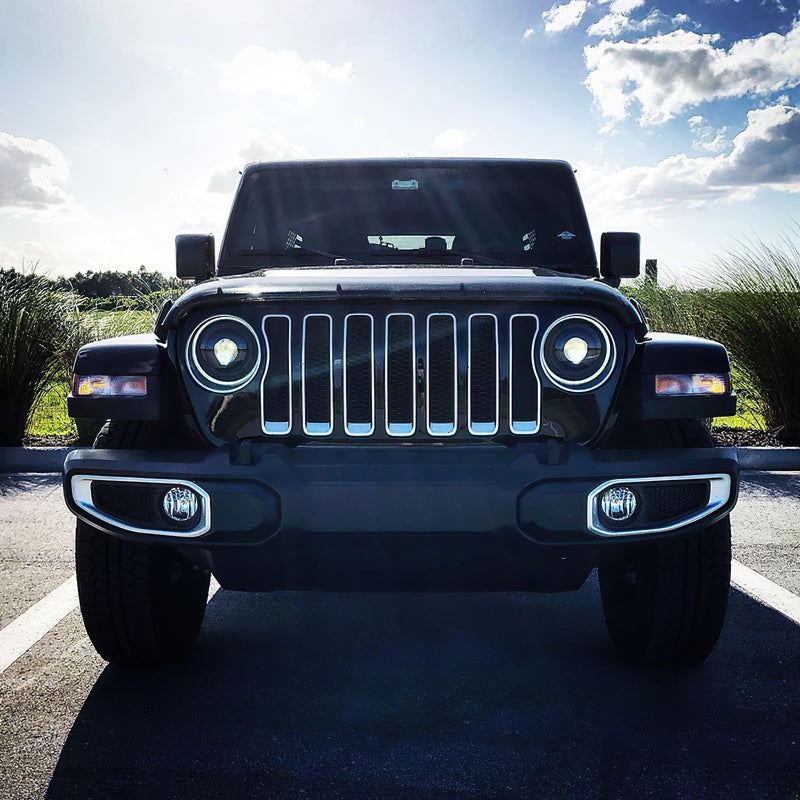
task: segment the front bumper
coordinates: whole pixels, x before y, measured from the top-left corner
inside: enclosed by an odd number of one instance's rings
[[[255,442],[208,451],[153,451],[99,450],[73,451],[65,461],[64,487],[67,504],[79,518],[117,537],[142,542],[176,544],[216,570],[227,559],[233,559],[228,584],[237,585],[245,564],[260,562],[259,554],[284,553],[299,545],[314,561],[325,551],[344,553],[353,546],[360,552],[378,542],[407,542],[398,549],[434,546],[446,554],[472,543],[505,541],[499,548],[508,556],[508,547],[543,556],[581,553],[596,564],[606,550],[619,544],[685,534],[718,520],[734,506],[738,488],[738,467],[734,449],[688,449],[652,451],[595,451],[554,442],[528,443],[511,448],[488,445],[462,446],[305,446],[294,448]],[[668,510],[633,519],[627,529],[606,530],[598,521],[598,498],[605,486],[622,483],[659,490]],[[201,500],[197,517],[185,524],[170,523],[160,508],[160,498],[172,486],[191,488]],[[708,485],[703,501],[681,509],[670,500],[672,488]]]

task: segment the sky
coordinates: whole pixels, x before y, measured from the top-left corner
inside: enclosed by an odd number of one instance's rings
[[[642,257],[658,259],[660,280],[680,283],[715,274],[717,259],[751,241],[775,242],[800,227],[800,0],[703,0],[647,3],[642,0],[568,0],[556,3],[501,0],[292,0],[2,0],[2,45],[0,49],[0,268],[36,268],[53,276],[89,270],[149,268],[174,275],[174,236],[179,233],[214,233],[219,244],[241,167],[254,160],[412,156],[558,158],[575,167],[596,242],[602,231],[633,230],[642,234]]]

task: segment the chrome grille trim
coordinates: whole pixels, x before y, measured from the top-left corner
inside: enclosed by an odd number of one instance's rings
[[[375,399],[374,319],[371,314],[347,314],[344,321],[343,366],[343,409],[345,434],[355,437],[373,435],[375,428]],[[354,355],[349,351],[351,320],[369,320],[369,340],[368,351],[366,355],[369,373],[368,386],[369,404],[369,421],[353,421],[348,406],[348,398],[351,392],[364,391],[364,387],[359,384],[355,378],[351,384],[350,377],[355,370],[355,366],[351,369],[351,356],[356,359],[363,355],[358,353]]]
[[[497,317],[493,314],[481,313],[470,315],[467,323],[468,340],[467,393],[467,410],[468,430],[471,434],[480,436],[493,435],[497,433],[499,425],[499,351],[498,324]],[[493,329],[493,338],[491,350],[494,366],[491,377],[493,385],[493,407],[490,420],[479,420],[474,419],[475,393],[474,381],[485,377],[485,371],[473,369],[476,358],[476,350],[479,345],[475,340],[474,323],[483,319],[491,320]]]
[[[539,328],[539,321],[536,314],[513,314],[509,320],[509,427],[512,433],[519,435],[532,435],[537,433],[540,425],[541,405],[541,383],[536,370],[534,358]],[[522,385],[527,377],[527,382],[535,384],[535,410],[533,414],[525,414],[519,409],[515,410],[515,390],[526,388]],[[515,320],[520,320],[519,327],[528,322],[528,332],[519,334],[515,332]],[[524,367],[515,365],[516,359],[530,366],[530,372],[526,375],[521,374]],[[524,347],[523,352],[517,352],[515,348]],[[530,334],[530,344],[523,344],[527,339]],[[515,375],[517,375],[517,383],[515,384]],[[518,342],[521,337],[524,342]],[[530,410],[530,400],[528,404]]]
[[[310,314],[304,317],[301,351],[302,355],[301,369],[302,373],[302,404],[303,430],[306,435],[313,436],[327,436],[333,432],[333,416],[334,412],[333,395],[334,384],[333,377],[333,321],[331,316],[327,314]],[[308,326],[310,321],[327,320],[327,363],[310,363],[312,375],[309,375],[309,361],[313,361],[317,354],[309,352]],[[309,403],[314,401],[318,404],[308,391],[310,379],[326,390],[327,397],[325,418],[309,420]],[[319,346],[319,341],[312,341],[312,345]]]
[[[286,435],[291,432],[293,416],[292,380],[293,376],[292,351],[291,345],[292,337],[292,319],[287,315],[266,315],[262,322],[262,329],[266,343],[266,365],[261,384],[261,411],[262,429],[266,435]],[[287,367],[286,374],[287,386],[280,390],[286,393],[287,414],[271,413],[270,402],[271,395],[268,386],[268,381],[271,370],[275,370],[278,359],[284,359]],[[268,326],[270,321],[285,320],[287,328],[286,333],[286,349],[274,346],[275,356],[273,360],[273,345],[270,341]]]
[[[425,395],[427,431],[431,436],[451,436],[457,432],[458,412],[458,366],[457,327],[455,315],[451,313],[437,312],[428,315],[426,322],[426,391]],[[432,416],[438,416],[432,407],[433,401],[438,401],[438,393],[432,385],[433,381],[441,380],[434,373],[431,345],[434,338],[431,333],[432,326],[438,319],[450,321],[452,332],[452,357],[448,359],[446,354],[437,353],[436,355],[450,361],[450,366],[446,362],[442,365],[445,371],[441,378],[445,387],[450,381],[447,374],[448,368],[451,372],[452,384],[452,413],[443,419],[432,420]],[[444,341],[441,346],[446,346],[450,342]]]
[[[493,312],[454,313],[442,311],[427,313],[354,311],[340,317],[318,312],[304,315],[266,314],[260,323],[264,356],[261,379],[260,428],[269,437],[290,435],[299,429],[310,438],[337,435],[348,438],[384,436],[402,439],[425,433],[432,437],[450,437],[459,434],[486,438],[506,431],[518,436],[532,436],[540,431],[542,385],[534,358],[539,346],[540,319],[534,314],[501,314]],[[417,429],[419,413],[426,419]]]
[[[412,435],[416,432],[417,414],[416,369],[417,358],[416,341],[416,325],[414,316],[409,313],[391,313],[386,316],[385,327],[384,379],[385,407],[385,427],[387,435],[395,437],[407,437]],[[411,416],[407,419],[390,419],[393,415],[390,406],[390,396],[394,390],[394,381],[392,375],[392,363],[400,355],[391,351],[391,330],[392,320],[410,320],[411,330],[410,336],[411,356],[410,362],[411,374],[405,377],[410,380],[411,408]]]

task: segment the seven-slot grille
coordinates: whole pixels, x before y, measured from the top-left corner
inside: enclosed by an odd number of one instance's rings
[[[266,435],[287,435],[300,429],[309,438],[339,434],[348,437],[386,436],[400,438],[415,436],[448,437],[464,431],[473,436],[491,436],[503,431],[526,436],[538,432],[541,391],[532,356],[539,319],[533,314],[500,315],[489,313],[454,314],[449,312],[417,313],[396,312],[384,314],[352,313],[336,318],[324,312],[293,316],[278,314],[263,317],[263,331],[267,344],[267,365],[261,388],[262,429]]]

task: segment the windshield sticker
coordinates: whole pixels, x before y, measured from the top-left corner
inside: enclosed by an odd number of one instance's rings
[[[532,249],[536,241],[536,233],[535,229],[533,229],[527,233],[523,235],[522,239],[523,243],[523,250],[528,251]]]
[[[286,250],[303,247],[303,237],[291,230],[289,230],[285,247]]]
[[[392,190],[419,190],[419,183],[417,179],[403,180],[396,179],[392,181]]]
[[[576,238],[576,235],[568,231],[564,231],[557,235],[560,240],[568,241]]]

